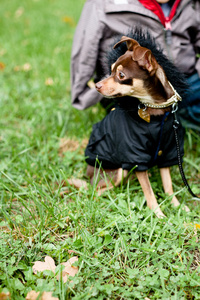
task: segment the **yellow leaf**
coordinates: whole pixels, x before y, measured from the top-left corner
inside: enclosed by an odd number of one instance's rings
[[[68,16],[64,16],[62,19],[64,23],[70,24],[69,25],[74,27],[76,25],[74,19],[72,17]]]
[[[3,71],[5,67],[5,64],[2,62],[0,62],[0,70]]]
[[[200,224],[195,224],[196,229],[200,229]]]

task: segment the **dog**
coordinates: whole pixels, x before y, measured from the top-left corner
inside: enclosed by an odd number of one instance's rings
[[[187,86],[182,75],[165,56],[160,49],[157,49],[154,42],[149,41],[149,35],[143,39],[140,32],[140,43],[135,39],[129,36],[122,36],[120,40],[114,46],[115,51],[119,51],[111,65],[111,74],[94,85],[97,91],[107,98],[114,100],[115,105],[104,119],[93,126],[93,130],[85,151],[86,161],[88,165],[87,170],[87,175],[90,179],[92,185],[94,181],[97,181],[98,194],[121,184],[128,176],[133,168],[141,186],[149,208],[154,211],[157,217],[161,218],[165,217],[159,206],[150,183],[148,174],[148,170],[155,165],[159,166],[164,192],[173,197],[171,203],[175,206],[179,206],[180,203],[174,194],[172,186],[172,181],[170,173],[170,166],[177,164],[177,153],[175,139],[173,131],[173,119],[172,108],[177,106],[182,99],[176,89],[182,92]],[[181,147],[181,157],[183,157],[183,149],[184,133],[181,126],[179,129],[179,140]],[[184,206],[185,211],[189,211],[188,207]],[[175,81],[175,88],[172,82]],[[151,47],[144,47],[149,45],[150,43]]]

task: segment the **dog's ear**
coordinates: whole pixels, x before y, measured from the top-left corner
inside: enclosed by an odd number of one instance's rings
[[[158,67],[158,64],[155,58],[150,50],[144,47],[138,46],[139,47],[135,47],[133,51],[133,55],[132,56],[133,60],[138,62],[138,65],[147,70],[150,74],[151,75],[155,74],[156,71]]]
[[[113,48],[115,49],[115,48],[119,47],[120,44],[126,42],[127,48],[129,51],[133,51],[134,48],[138,46],[140,46],[138,42],[135,40],[126,36],[122,36],[121,40],[117,43],[115,44]]]
[[[162,85],[168,99],[169,98],[173,96],[174,92],[168,81],[164,71],[162,67],[159,65],[151,51],[149,49],[142,47],[137,47],[134,49],[133,56],[133,60],[136,61],[137,61],[138,65],[147,70],[150,74],[150,76],[151,76],[155,75]]]
[[[146,48],[140,46],[140,44],[135,40],[126,36],[122,36],[121,40],[113,46],[114,49],[120,46],[120,44],[126,42],[127,48],[129,51],[133,51],[133,53],[132,57],[134,61],[137,61],[140,66],[146,69],[150,72],[152,72],[155,68],[156,70],[157,63],[150,50]]]

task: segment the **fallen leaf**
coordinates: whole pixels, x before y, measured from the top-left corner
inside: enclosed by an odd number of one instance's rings
[[[32,68],[30,64],[28,63],[26,63],[22,66],[22,70],[26,72],[30,71]]]
[[[24,8],[23,7],[20,7],[16,10],[15,15],[16,19],[17,18],[21,17],[24,12]]]
[[[50,256],[46,256],[45,258],[45,262],[38,261],[37,260],[34,264],[32,268],[35,275],[36,274],[38,273],[36,272],[44,272],[42,271],[48,270],[53,271],[51,272],[55,273],[56,266],[54,261]]]
[[[2,49],[0,51],[0,56],[3,56],[7,51],[8,50]]]
[[[199,238],[198,240],[198,234],[197,230],[199,230],[200,228],[200,224],[195,223],[197,224],[191,223],[185,223],[184,221],[184,227],[187,228],[191,228],[189,229],[193,228],[194,232],[194,236],[196,237],[196,242],[198,243]]]
[[[188,223],[184,222],[184,226],[185,228],[189,227],[193,227],[195,229],[200,229],[200,224],[196,223],[197,224],[192,223]]]
[[[39,297],[40,292],[37,292],[33,290],[29,292],[26,297],[26,300],[33,300],[37,299],[38,295]]]
[[[2,62],[0,62],[0,69],[2,72],[5,68],[5,64]]]
[[[10,299],[10,293],[9,292],[3,293],[5,292],[1,292],[0,295],[0,300],[5,300]]]
[[[71,265],[74,263],[78,261],[78,257],[76,256],[75,256],[71,258],[66,262],[60,264],[65,266],[65,267],[63,271],[62,272],[63,281],[64,283],[67,282],[69,276],[70,276],[74,277],[77,273],[78,271],[78,267]]]
[[[82,154],[83,150],[84,149],[85,149],[88,143],[88,139],[86,138],[85,138],[81,141],[79,141],[74,138],[73,139],[67,138],[61,138],[60,141],[59,151],[59,155],[62,156],[64,152],[71,151],[69,152],[73,152],[79,149],[79,147],[81,151],[80,151]]]
[[[73,27],[76,25],[74,19],[72,17],[68,16],[64,16],[62,19],[64,23],[66,23]]]
[[[40,300],[59,300],[59,298],[55,297],[53,297],[51,292],[44,292],[42,295],[42,299]]]
[[[79,147],[79,142],[76,140],[71,139],[67,138],[61,138],[60,143],[59,151],[60,155],[64,152],[70,151],[71,152],[76,151]]]
[[[37,274],[37,272],[42,272],[46,270],[51,270],[55,275],[55,272],[56,266],[54,261],[50,256],[46,256],[45,258],[45,262],[37,261],[35,262],[33,267],[32,267],[34,274]],[[69,276],[70,276],[74,277],[78,271],[78,267],[71,265],[74,263],[79,260],[77,256],[73,256],[75,257],[71,257],[67,262],[60,263],[65,267],[64,270],[62,272],[62,277],[64,282],[66,282],[67,281]],[[58,281],[59,280],[59,276],[57,276]]]
[[[74,253],[77,254],[77,251],[73,250],[68,250],[69,255],[70,254]]]
[[[33,290],[29,292],[26,297],[26,300],[37,300],[35,299],[40,300],[60,300],[56,297],[53,297],[51,292],[43,292],[41,295],[40,294],[40,292],[37,292]],[[38,299],[39,294],[40,295],[40,297]]]
[[[17,72],[19,72],[21,69],[21,67],[17,65],[17,66],[14,67],[14,71]]]
[[[54,82],[52,78],[47,78],[45,81],[45,85],[47,86],[51,86],[55,83]]]
[[[200,224],[195,224],[196,229],[200,229]]]

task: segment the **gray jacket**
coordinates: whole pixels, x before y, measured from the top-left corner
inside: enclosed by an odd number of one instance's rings
[[[191,75],[197,71],[200,77],[200,59],[195,55],[200,52],[200,1],[196,0],[182,0],[178,7],[175,15],[171,22],[172,30],[172,42],[171,46],[167,45],[166,40],[166,31],[156,14],[146,8],[137,0],[87,0],[84,7],[74,36],[71,59],[71,81],[72,105],[76,108],[81,110],[93,105],[101,100],[102,96],[97,92],[95,88],[89,88],[88,81],[96,76],[99,78],[102,68],[102,62],[105,61],[106,54],[110,46],[113,42],[114,35],[119,34],[126,34],[129,29],[135,26],[142,25],[143,28],[148,28],[157,41],[164,50],[164,52],[175,64],[179,69],[187,75]]]

